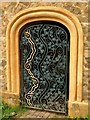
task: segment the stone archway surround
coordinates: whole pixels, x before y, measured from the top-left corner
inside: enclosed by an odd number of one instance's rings
[[[20,96],[20,76],[19,51],[19,40],[20,30],[25,24],[36,21],[45,20],[55,21],[61,23],[67,27],[70,33],[70,58],[69,77],[69,89],[68,114],[71,115],[75,115],[79,114],[82,115],[83,113],[84,112],[80,110],[82,109],[83,106],[82,103],[82,78],[83,60],[83,33],[82,28],[78,19],[70,12],[62,8],[50,7],[36,7],[38,8],[27,9],[17,13],[10,23],[9,23],[7,27],[6,39],[7,51],[6,49],[7,55],[7,93],[9,94],[13,94],[17,96]],[[77,106],[78,105],[79,105],[78,112],[74,113],[73,106],[73,104]],[[86,105],[86,104],[84,105],[85,107]],[[81,108],[80,106],[81,104]],[[79,112],[81,111],[81,113]]]

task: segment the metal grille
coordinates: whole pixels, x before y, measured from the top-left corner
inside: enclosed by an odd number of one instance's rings
[[[20,53],[21,59],[20,57],[21,69],[22,88],[21,91],[21,100],[23,103],[24,104],[32,108],[38,108],[46,110],[59,112],[61,113],[65,113],[67,112],[68,86],[68,70],[69,52],[69,34],[67,29],[63,26],[62,25],[55,22],[51,22],[47,21],[46,22],[42,21],[40,22],[31,24],[25,27],[21,33],[20,48]]]

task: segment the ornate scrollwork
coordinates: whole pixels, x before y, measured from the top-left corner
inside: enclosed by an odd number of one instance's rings
[[[31,63],[33,59],[34,55],[36,51],[34,42],[31,40],[31,38],[30,31],[26,31],[25,34],[25,36],[29,43],[31,44],[32,52],[26,61],[26,62],[24,66],[30,76],[31,76],[33,83],[32,89],[26,94],[25,93],[25,97],[27,101],[28,105],[32,104],[31,103],[30,101],[35,90],[38,86],[39,82],[39,80],[35,77],[34,76],[32,72],[31,71]]]
[[[25,88],[24,92],[26,103],[27,104],[31,107],[35,107],[49,110],[58,111],[62,113],[65,113],[66,111],[66,99],[67,90],[66,86],[67,82],[67,78],[66,74],[67,70],[67,49],[68,35],[65,29],[59,25],[55,24],[47,23],[42,23],[44,22],[32,25],[31,25],[24,29],[24,30],[21,37],[22,39],[20,44],[22,45],[21,49],[23,49],[21,55],[22,53],[22,62],[24,65],[22,72],[23,71],[24,90]]]

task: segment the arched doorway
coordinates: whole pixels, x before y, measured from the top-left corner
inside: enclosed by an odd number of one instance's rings
[[[39,21],[52,21],[60,23],[58,24],[63,24],[69,30],[70,34],[70,53],[69,72],[69,90],[68,113],[69,115],[73,115],[75,113],[73,107],[74,105],[72,104],[78,105],[84,104],[80,101],[82,101],[82,79],[83,73],[82,75],[83,65],[83,33],[81,25],[78,19],[70,12],[63,8],[49,7],[36,7],[38,8],[28,9],[24,10],[16,14],[15,16],[9,24],[8,23],[6,36],[7,54],[7,92],[11,94],[13,94],[19,97],[20,97],[21,92],[20,89],[21,84],[20,71],[20,55],[19,50],[20,32],[21,28],[27,24],[32,22]],[[81,106],[79,111],[81,115],[82,111],[83,112]]]
[[[20,42],[20,51],[21,77],[21,99],[22,103],[31,108],[34,108],[58,112],[66,114],[67,113],[69,93],[69,54],[70,48],[69,50],[70,42],[70,34],[68,30],[64,25],[57,22],[51,21],[34,21],[36,22],[29,23],[22,28],[21,31]]]

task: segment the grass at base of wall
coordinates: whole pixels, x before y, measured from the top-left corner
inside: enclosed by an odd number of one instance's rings
[[[0,104],[0,109],[2,109],[2,119],[0,120],[7,120],[5,119],[10,120],[12,119],[10,118],[17,116],[18,117],[22,115],[23,113],[27,111],[27,110],[23,105],[15,106],[17,107],[12,107],[7,104],[3,102]]]
[[[12,120],[12,118],[16,118],[14,117],[19,118],[21,116],[22,116],[23,113],[29,110],[22,105],[16,106],[17,107],[12,107],[7,104],[3,102],[4,103],[0,103],[0,111],[2,108],[2,119],[0,120]],[[67,120],[90,120],[90,116],[86,115],[84,118],[78,117],[74,117],[72,118],[68,116],[67,117],[66,116]],[[55,118],[59,118],[60,117],[56,115]],[[1,118],[1,117],[0,116],[0,118]],[[53,120],[54,120],[54,119],[53,118]]]

